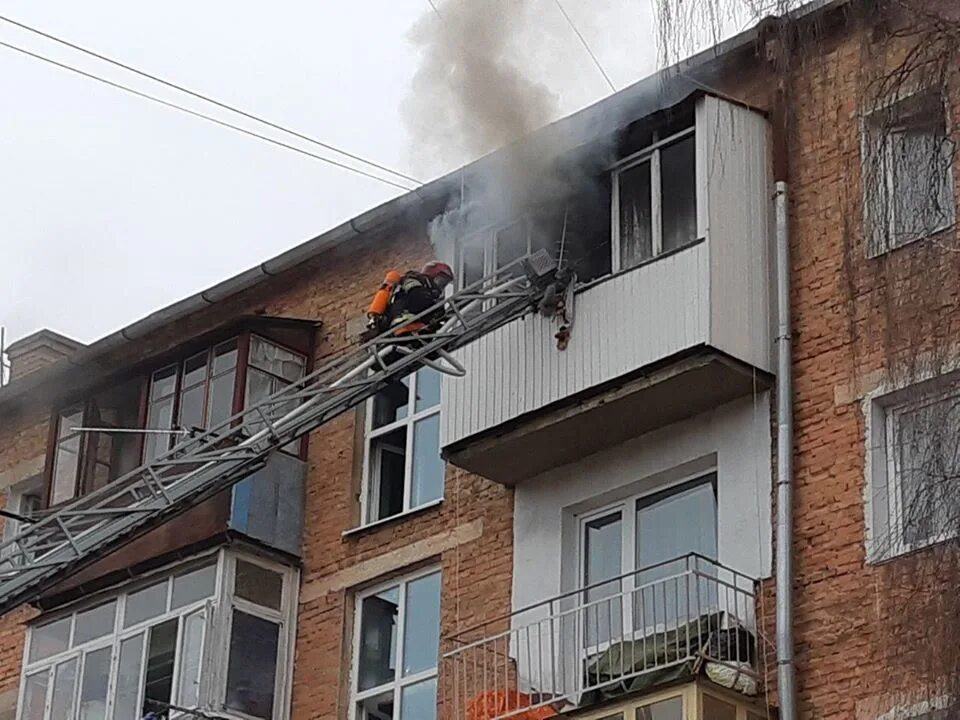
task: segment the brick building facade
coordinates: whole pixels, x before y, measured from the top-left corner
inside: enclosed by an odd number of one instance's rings
[[[305,373],[356,343],[364,308],[387,267],[416,267],[435,255],[452,263],[462,285],[501,265],[501,257],[563,245],[581,278],[570,345],[556,349],[557,320],[528,316],[462,349],[465,379],[418,375],[411,397],[365,403],[311,433],[301,450],[302,485],[274,486],[269,475],[212,499],[62,583],[0,621],[0,719],[114,718],[182,705],[233,718],[423,718],[473,718],[560,712],[582,718],[649,717],[755,718],[777,709],[773,575],[775,496],[773,182],[785,179],[789,192],[795,437],[794,620],[799,717],[924,717],[953,703],[949,573],[953,559],[948,518],[902,507],[930,496],[907,467],[901,440],[921,406],[942,409],[937,426],[957,429],[948,405],[955,384],[960,258],[953,221],[956,162],[927,195],[949,192],[950,210],[921,232],[874,208],[868,170],[879,61],[894,69],[910,42],[894,35],[916,19],[861,3],[832,2],[784,24],[765,23],[690,61],[683,72],[649,79],[535,135],[523,146],[552,154],[570,187],[478,224],[464,209],[491,199],[483,188],[466,202],[460,193],[498,175],[498,154],[356,219],[263,266],[263,274],[231,280],[53,364],[21,373],[0,394],[0,479],[8,509],[25,515],[98,486],[98,465],[112,479],[124,464],[124,445],[111,443],[107,462],[83,439],[70,451],[72,407],[107,409],[109,388],[136,387],[127,403],[138,427],[175,427],[186,415],[193,387],[203,387],[199,425],[216,415],[214,379],[230,372],[232,411],[255,396],[254,373],[282,383],[290,367]],[[958,115],[956,68],[935,87],[944,118],[915,125],[910,98],[930,92],[928,77],[887,98],[907,132],[952,134]],[[277,505],[249,503],[261,487],[300,489],[302,526],[292,547]],[[427,488],[433,460],[420,452],[420,441],[445,453],[442,492]],[[163,608],[137,616],[138,602],[163,585]],[[109,606],[113,625],[96,635],[94,612]],[[503,711],[478,713],[484,697]]]

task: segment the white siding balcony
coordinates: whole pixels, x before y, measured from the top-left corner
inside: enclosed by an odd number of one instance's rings
[[[444,455],[454,464],[507,485],[719,405],[769,384],[771,368],[770,274],[769,267],[771,182],[768,123],[761,114],[709,95],[696,100],[694,127],[637,153],[612,171],[612,273],[577,290],[574,325],[567,348],[559,351],[555,337],[559,321],[532,314],[484,336],[459,352],[467,372],[465,379],[445,378],[441,412]],[[676,212],[678,187],[686,184],[697,205],[687,202],[686,240],[676,242],[678,220],[668,220],[668,213]],[[684,141],[696,179],[679,177],[668,150]]]

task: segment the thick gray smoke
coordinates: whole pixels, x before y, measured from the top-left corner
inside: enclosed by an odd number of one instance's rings
[[[414,160],[419,170],[436,171],[478,157],[518,139],[555,118],[557,114],[557,97],[525,72],[518,60],[526,54],[517,52],[524,43],[543,42],[543,34],[530,27],[534,16],[543,14],[540,0],[435,0],[441,14],[428,13],[414,28],[410,40],[421,49],[422,59],[403,112],[414,143]]]

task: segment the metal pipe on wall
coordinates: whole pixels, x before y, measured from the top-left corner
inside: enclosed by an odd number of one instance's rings
[[[778,329],[776,341],[778,361],[776,384],[777,404],[777,521],[776,544],[776,622],[778,678],[778,691],[781,720],[796,720],[795,659],[794,661],[792,584],[793,576],[793,453],[794,447],[792,405],[792,344],[791,335],[788,195],[786,182],[778,179],[774,195],[776,226],[776,258]]]

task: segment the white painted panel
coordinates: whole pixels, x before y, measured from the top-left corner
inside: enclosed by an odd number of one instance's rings
[[[770,286],[768,272],[770,245],[769,230],[772,184],[769,126],[761,114],[709,95],[698,100],[696,115],[700,198],[704,201],[699,220],[706,225],[710,266],[710,339],[713,346],[764,370],[771,370]]]
[[[720,406],[711,411],[655,431],[566,466],[556,468],[518,485],[515,491],[514,536],[513,608],[521,608],[573,589],[577,581],[576,529],[578,516],[635,494],[653,492],[712,470],[717,474],[718,526],[718,559],[721,564],[752,577],[769,577],[771,570],[771,529],[770,394],[765,392]]]
[[[496,426],[708,340],[706,330],[709,326],[705,272],[709,266],[704,242],[609,279],[578,294],[575,327],[567,350],[558,351],[554,336],[558,328],[557,322],[536,315],[527,316],[484,336],[462,350],[457,355],[468,371],[465,378],[444,378],[441,441],[444,446]]]

